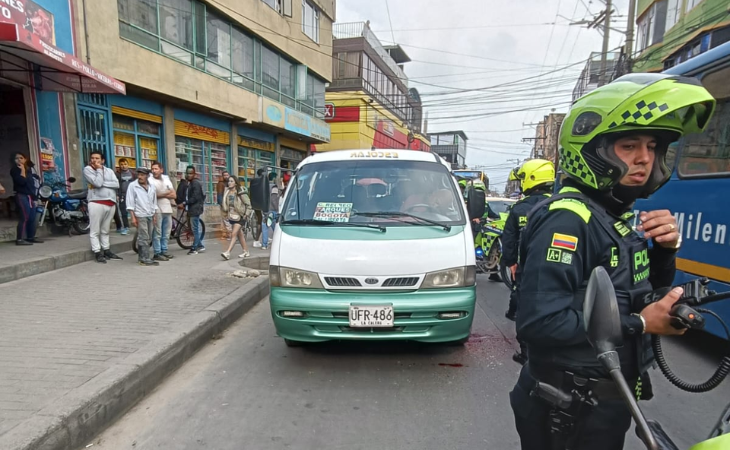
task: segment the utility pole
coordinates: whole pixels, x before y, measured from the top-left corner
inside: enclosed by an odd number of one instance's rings
[[[598,87],[602,86],[606,84],[606,77],[608,49],[609,43],[610,25],[612,4],[612,0],[606,0],[606,10],[604,18],[603,43],[600,64],[600,75],[598,85]]]
[[[636,0],[630,0],[629,3],[628,20],[626,33],[625,48],[624,52],[625,54],[625,61],[626,73],[632,73],[633,53],[634,34],[635,20]]]

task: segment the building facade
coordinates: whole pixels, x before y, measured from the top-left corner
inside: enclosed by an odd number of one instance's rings
[[[726,0],[638,0],[636,15],[636,44],[632,69],[637,72],[660,72],[730,40],[730,6]]]
[[[572,102],[596,89],[599,85],[601,74],[600,65],[601,67],[601,52],[592,52],[588,60],[579,77],[572,94]],[[606,72],[605,83],[612,81],[615,77],[617,64],[620,56],[619,52],[609,52],[606,59]]]
[[[123,157],[132,167],[149,166],[157,159],[171,176],[180,180],[187,166],[194,165],[208,193],[207,202],[216,203],[215,186],[224,170],[247,182],[259,168],[270,167],[292,168],[308,154],[314,144],[330,141],[330,126],[324,121],[325,89],[332,72],[332,26],[335,16],[335,0],[24,0],[0,1],[0,128],[0,152],[16,148],[24,149],[50,179],[64,179],[72,174],[78,179],[91,151],[98,150],[105,154],[108,166],[115,168]],[[9,155],[0,154],[0,181],[6,186]]]
[[[556,166],[558,165],[558,159],[559,135],[561,126],[566,114],[564,113],[551,113],[543,118],[538,124],[536,128],[535,143],[532,154],[532,158],[538,158],[553,161]]]
[[[447,162],[451,163],[452,169],[466,168],[467,144],[468,138],[464,131],[459,130],[457,131],[450,131],[446,132],[430,133],[429,137],[431,141],[431,151],[444,158]]]
[[[415,88],[408,88],[408,79],[402,68],[410,60],[400,46],[383,46],[366,23],[353,23],[335,24],[333,31],[333,63],[331,69],[331,81],[326,93],[326,120],[331,126],[331,142],[316,145],[316,151],[325,151],[356,148],[374,149],[381,148],[397,148],[430,151],[430,142],[422,132],[422,109],[420,96]]]

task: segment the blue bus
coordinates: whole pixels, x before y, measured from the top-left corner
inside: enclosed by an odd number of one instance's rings
[[[649,199],[637,202],[635,210],[669,209],[675,214],[683,241],[677,260],[677,283],[682,283],[698,277],[708,277],[711,281],[710,288],[719,292],[730,291],[730,203],[730,43],[726,43],[665,71],[668,74],[696,77],[717,100],[717,109],[705,132],[701,134],[688,135],[670,147],[667,161],[674,168],[670,181]],[[707,305],[707,309],[713,310],[730,325],[730,300]],[[714,317],[706,316],[706,331],[723,338],[728,339],[724,330]]]

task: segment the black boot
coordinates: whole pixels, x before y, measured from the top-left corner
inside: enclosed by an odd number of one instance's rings
[[[518,351],[514,353],[512,357],[513,361],[517,362],[518,364],[523,365],[527,362],[527,355],[523,353]]]
[[[95,252],[95,258],[97,263],[101,263],[106,264],[107,262],[107,261],[102,252]]]

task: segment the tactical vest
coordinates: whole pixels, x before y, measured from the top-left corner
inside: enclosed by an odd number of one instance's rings
[[[640,312],[643,307],[642,297],[653,290],[649,280],[650,267],[647,241],[636,233],[629,222],[633,217],[633,213],[627,213],[620,217],[613,216],[598,204],[576,189],[564,188],[561,193],[539,203],[528,213],[529,221],[533,222],[549,209],[560,209],[555,207],[556,202],[566,199],[576,201],[585,206],[590,213],[590,220],[596,222],[612,243],[611,247],[606,249],[606,255],[604,267],[607,271],[613,283],[621,316]],[[577,346],[548,348],[528,343],[529,356],[531,363],[555,366],[594,377],[598,372],[606,375],[596,357],[595,351],[587,341]],[[650,335],[640,335],[631,337],[624,335],[624,346],[618,349],[623,371],[628,379],[634,379],[647,370],[654,360]],[[588,279],[586,277],[579,291],[575,292],[572,308],[582,312]]]

